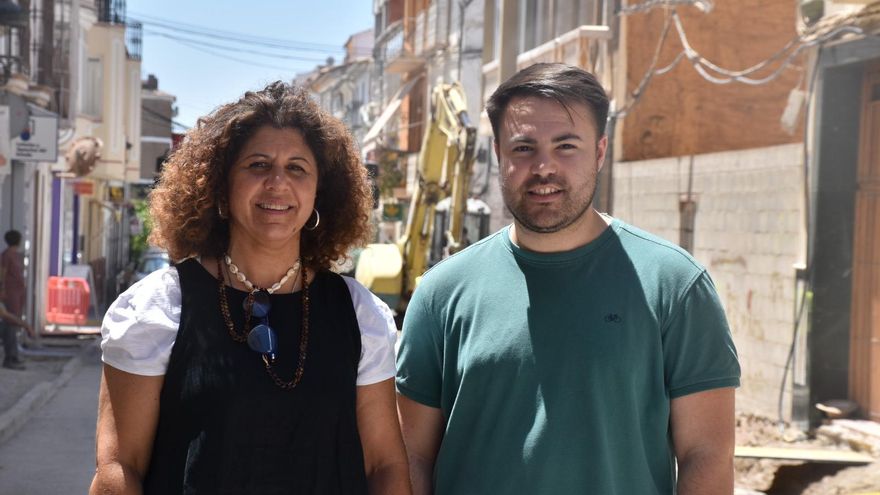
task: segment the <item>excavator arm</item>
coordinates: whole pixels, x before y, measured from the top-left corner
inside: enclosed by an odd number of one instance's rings
[[[449,229],[444,233],[450,253],[461,249],[463,218],[466,212],[467,192],[473,164],[476,132],[467,113],[465,93],[459,83],[437,85],[432,92],[430,118],[424,137],[418,160],[417,179],[413,192],[404,234],[396,245],[371,245],[361,254],[356,272],[357,279],[398,311],[403,310],[419,279],[427,268],[430,245],[435,226],[435,208],[438,202],[451,197]]]

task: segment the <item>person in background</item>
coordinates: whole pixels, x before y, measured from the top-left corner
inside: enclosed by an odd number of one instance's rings
[[[526,68],[499,86],[487,104],[499,163],[502,196],[514,219],[513,224],[436,265],[425,275],[407,307],[398,357],[397,387],[401,424],[409,455],[415,494],[462,494],[729,494],[733,492],[734,388],[739,385],[740,368],[726,319],[709,274],[687,252],[657,237],[595,210],[591,204],[607,147],[605,128],[609,102],[596,77],[578,68],[561,64],[539,64]]]
[[[22,236],[20,232],[15,230],[10,230],[5,233],[4,237],[7,247],[0,255],[0,334],[3,340],[4,348],[3,368],[22,370],[26,368],[19,354],[19,328],[24,328],[30,337],[34,337],[34,329],[21,318],[23,313],[26,299],[26,283],[24,277],[24,265],[20,247]]]
[[[410,494],[407,462],[397,419],[393,384],[395,327],[390,309],[357,282],[329,271],[330,265],[368,237],[372,197],[366,173],[351,135],[342,123],[319,108],[306,91],[277,81],[203,117],[165,164],[158,186],[149,197],[154,228],[150,240],[168,252],[175,265],[152,273],[123,293],[109,308],[102,327],[103,375],[100,388],[96,472],[90,493],[211,494]]]

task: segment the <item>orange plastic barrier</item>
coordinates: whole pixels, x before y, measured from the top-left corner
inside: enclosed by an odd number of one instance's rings
[[[48,280],[48,288],[46,310],[46,319],[48,323],[76,325],[84,325],[87,319],[90,302],[90,290],[87,281],[83,278],[51,276]]]

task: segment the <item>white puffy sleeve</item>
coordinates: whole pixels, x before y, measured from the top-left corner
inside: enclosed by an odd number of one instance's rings
[[[358,386],[373,384],[395,376],[395,354],[394,347],[397,336],[397,332],[392,313],[388,306],[353,278],[344,276],[350,292],[361,334],[361,356],[359,364],[357,382]]]
[[[152,376],[164,375],[169,361],[171,350],[175,341],[180,321],[181,297],[179,278],[176,268],[171,267],[153,272],[121,294],[111,305],[107,311],[103,320],[101,345],[103,362],[120,370],[137,375]]]

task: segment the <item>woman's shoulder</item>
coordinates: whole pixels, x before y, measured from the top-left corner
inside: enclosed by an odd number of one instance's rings
[[[170,298],[179,300],[180,288],[180,278],[177,266],[173,265],[151,272],[139,281],[135,283],[119,296],[114,304],[136,304],[140,305],[147,304],[153,305],[165,301]]]
[[[175,340],[180,321],[181,299],[178,270],[174,266],[155,271],[133,285],[116,299],[107,310],[102,323],[102,358],[105,363],[127,372],[142,375],[160,375],[164,373],[170,351]]]
[[[364,286],[352,277],[339,275],[335,275],[344,282],[349,292],[354,310],[362,333],[374,333],[383,334],[387,333],[389,326],[394,329],[394,316],[392,311],[388,305],[371,292]]]

